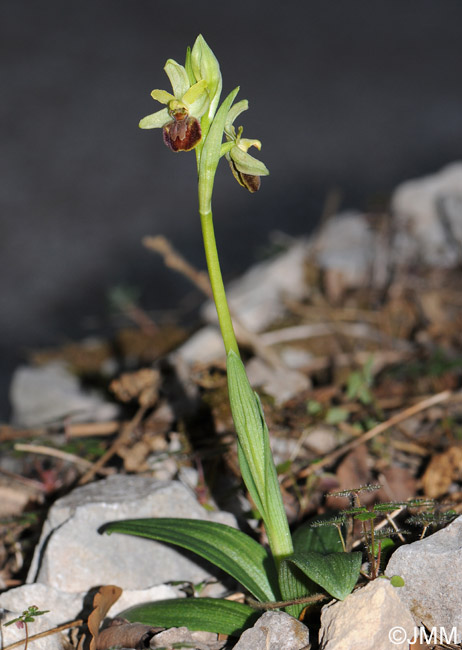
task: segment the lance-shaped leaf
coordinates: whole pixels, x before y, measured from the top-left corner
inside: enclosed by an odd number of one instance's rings
[[[360,571],[362,559],[362,554],[358,552],[350,553],[334,553],[324,554],[313,551],[301,553],[295,553],[290,557],[285,559],[283,563],[289,563],[294,565],[304,573],[308,578],[321,587],[331,595],[339,600],[343,600],[353,589],[358,579]],[[283,591],[283,595],[285,599],[288,595]]]
[[[207,135],[200,155],[199,178],[199,202],[200,212],[203,214],[209,213],[211,209],[211,199],[213,187],[213,182],[221,152],[221,145],[226,117],[231,106],[239,90],[238,86],[227,96],[216,113]]]
[[[251,388],[242,362],[235,352],[229,351],[227,359],[228,385],[231,409],[239,442],[238,453],[244,481],[264,521],[272,553],[277,563],[282,558],[291,554],[293,550],[287,519],[284,508],[276,471],[269,443],[269,435],[258,395]]]
[[[102,530],[109,533],[115,532],[135,535],[174,544],[194,552],[226,572],[238,581],[256,598],[261,601],[276,600],[278,593],[278,580],[273,560],[267,550],[246,534],[229,526],[204,520],[164,518],[138,519],[112,522],[104,526]]]
[[[253,625],[261,614],[247,605],[228,600],[208,598],[182,598],[158,601],[148,604],[134,607],[122,613],[127,620],[141,623],[155,627],[172,627],[185,626],[192,630],[206,631],[234,636],[238,636],[247,628]]]

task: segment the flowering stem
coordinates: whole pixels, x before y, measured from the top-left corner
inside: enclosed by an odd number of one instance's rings
[[[228,383],[231,407],[239,441],[241,471],[248,490],[264,521],[270,547],[277,567],[283,559],[293,553],[293,547],[276,471],[269,444],[268,432],[258,398],[250,386],[241,360],[230,314],[222,278],[213,225],[213,220],[211,207],[215,172],[219,161],[224,119],[237,91],[233,91],[224,102],[211,126],[207,139],[196,148],[199,181],[198,186],[199,205],[204,245],[209,275],[220,327],[227,357]]]
[[[211,211],[205,212],[200,211],[203,239],[208,269],[221,332],[227,356],[232,349],[239,357],[239,350],[235,335],[227,301],[222,278],[215,238],[212,213]]]

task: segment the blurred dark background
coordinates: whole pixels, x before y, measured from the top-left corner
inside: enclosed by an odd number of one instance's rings
[[[398,182],[434,171],[461,156],[462,128],[461,39],[462,3],[458,0],[306,0],[302,2],[179,0],[173,3],[138,0],[0,0],[1,91],[0,220],[1,265],[0,404],[5,411],[8,377],[26,349],[107,331],[115,326],[108,313],[108,290],[122,284],[139,288],[142,305],[155,315],[170,310],[184,315],[199,300],[188,284],[139,244],[145,234],[163,234],[198,267],[204,266],[196,204],[194,154],[172,154],[163,146],[160,132],[138,130],[138,119],[160,108],[148,95],[153,88],[171,89],[162,67],[169,56],[183,63],[186,46],[201,32],[221,62],[225,93],[240,84],[239,98],[248,98],[252,108],[240,118],[247,136],[263,140],[262,158],[272,173],[256,196],[237,186],[225,164],[218,173],[214,205],[218,240],[225,277],[231,277],[249,266],[267,245],[269,232],[277,229],[293,235],[308,233],[316,224],[330,189],[342,189],[344,207],[364,208],[385,200]]]

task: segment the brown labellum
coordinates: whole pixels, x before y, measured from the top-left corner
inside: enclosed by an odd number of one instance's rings
[[[259,190],[261,185],[261,181],[260,176],[255,175],[251,175],[243,173],[237,170],[236,166],[233,160],[229,159],[230,168],[234,176],[240,185],[244,187],[249,191],[253,193]]]
[[[189,151],[195,147],[201,139],[201,127],[199,121],[195,118],[188,115],[186,111],[180,110],[173,112],[173,120],[163,127],[163,138],[166,145],[173,151]]]

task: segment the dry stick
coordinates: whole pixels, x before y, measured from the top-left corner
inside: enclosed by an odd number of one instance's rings
[[[79,480],[79,485],[85,484],[92,480],[95,474],[99,472],[110,459],[116,454],[120,447],[128,441],[133,431],[140,423],[149,407],[150,406],[140,406],[140,407],[131,421],[122,426],[122,428],[118,436],[109,448],[90,468]]]
[[[182,274],[187,278],[204,293],[213,300],[213,295],[210,283],[207,274],[196,269],[188,262],[174,249],[166,238],[162,236],[147,236],[142,239],[143,246],[161,255],[166,266]]]
[[[38,633],[29,637],[28,639],[29,643],[38,639],[46,637],[73,627],[77,627],[83,625],[84,621],[79,619],[66,624],[61,625],[54,628],[53,629]],[[3,647],[3,650],[10,650],[17,647],[24,645],[24,639]]]
[[[420,412],[440,403],[447,401],[453,394],[451,391],[443,391],[429,398],[425,399],[393,416],[384,422],[377,425],[359,437],[327,455],[321,460],[300,471],[298,475],[301,479],[310,475],[320,468],[333,463],[339,458],[349,451],[366,442],[395,425],[411,417]]]
[[[54,448],[41,445],[37,445],[18,443],[13,446],[16,451],[20,451],[54,457],[81,466],[86,469],[92,466],[91,462],[76,455]]]
[[[142,242],[145,247],[156,252],[162,256],[166,266],[180,272],[205,294],[208,298],[213,299],[212,289],[207,274],[196,269],[179,254],[171,245],[165,237],[161,236],[147,236],[143,238]],[[259,336],[250,331],[230,309],[237,337],[241,343],[251,346],[258,356],[274,368],[280,368],[285,366],[276,352],[267,348],[261,341]]]
[[[111,435],[117,432],[120,428],[120,422],[114,421],[108,421],[106,422],[99,422],[79,423],[69,424],[65,426],[65,433],[67,438],[101,436]]]

